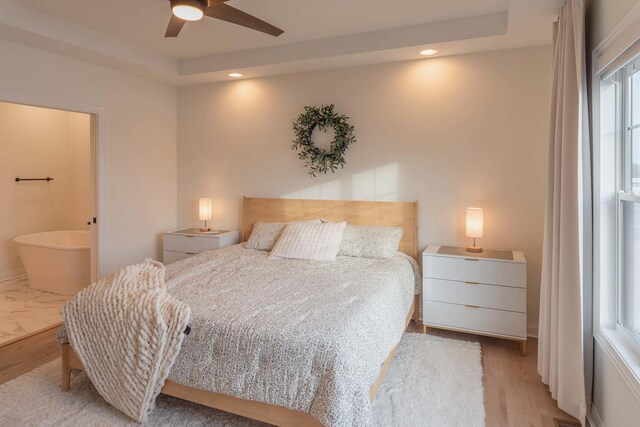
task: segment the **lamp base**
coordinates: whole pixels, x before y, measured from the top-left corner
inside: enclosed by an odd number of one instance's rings
[[[476,253],[480,253],[483,251],[482,247],[470,246],[469,246],[466,248],[467,252]]]
[[[200,232],[207,232],[211,231],[211,228],[209,227],[201,227],[200,230]]]

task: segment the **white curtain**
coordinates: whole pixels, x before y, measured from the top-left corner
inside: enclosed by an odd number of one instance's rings
[[[590,330],[591,300],[591,214],[590,153],[588,131],[584,29],[584,0],[567,0],[554,27],[553,56],[553,81],[550,134],[546,220],[545,224],[540,305],[538,362],[538,370],[544,383],[548,385],[560,408],[584,423],[588,399],[585,375],[590,369],[590,334],[584,332]]]

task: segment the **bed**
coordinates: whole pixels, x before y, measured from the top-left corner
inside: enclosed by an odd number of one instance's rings
[[[242,240],[247,241],[255,222],[278,222],[320,218],[332,221],[346,221],[352,224],[401,226],[404,232],[399,250],[406,255],[381,260],[343,257],[332,263],[266,259],[268,253],[246,249],[241,245],[199,255],[167,267],[167,287],[172,294],[192,307],[192,331],[179,355],[163,388],[162,393],[272,424],[283,426],[337,424],[358,424],[364,415],[360,411],[364,399],[373,400],[395,353],[402,333],[415,313],[418,291],[415,258],[417,254],[417,203],[333,201],[243,198]],[[62,388],[69,389],[71,369],[83,368],[69,343],[62,346]],[[414,284],[408,285],[412,274]]]

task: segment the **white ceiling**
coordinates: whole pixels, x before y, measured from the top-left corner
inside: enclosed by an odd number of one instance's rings
[[[564,0],[230,0],[228,4],[254,15],[283,29],[285,33],[277,38],[211,18],[186,24],[178,38],[164,38],[164,32],[171,13],[168,0],[0,0],[0,37],[7,40],[180,84],[226,79],[228,72],[239,71],[249,77],[316,69],[413,59],[421,48],[435,46],[442,55],[543,44],[551,41],[551,23]]]
[[[507,11],[509,0],[252,0],[229,0],[228,5],[243,10],[282,29],[286,32],[277,38],[219,20],[208,18],[185,25],[177,39],[163,38],[171,13],[169,0],[17,0],[18,2],[41,10],[58,17],[122,39],[165,55],[180,59],[301,42],[367,32]]]

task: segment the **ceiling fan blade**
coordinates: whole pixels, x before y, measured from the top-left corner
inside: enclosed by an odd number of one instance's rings
[[[205,15],[231,23],[242,26],[271,35],[276,37],[283,33],[284,31],[247,13],[222,3],[205,8]]]
[[[207,0],[206,4],[207,6],[208,7],[223,3],[228,1],[230,0]]]
[[[165,34],[165,37],[177,37],[185,23],[185,21],[179,18],[172,14]]]

